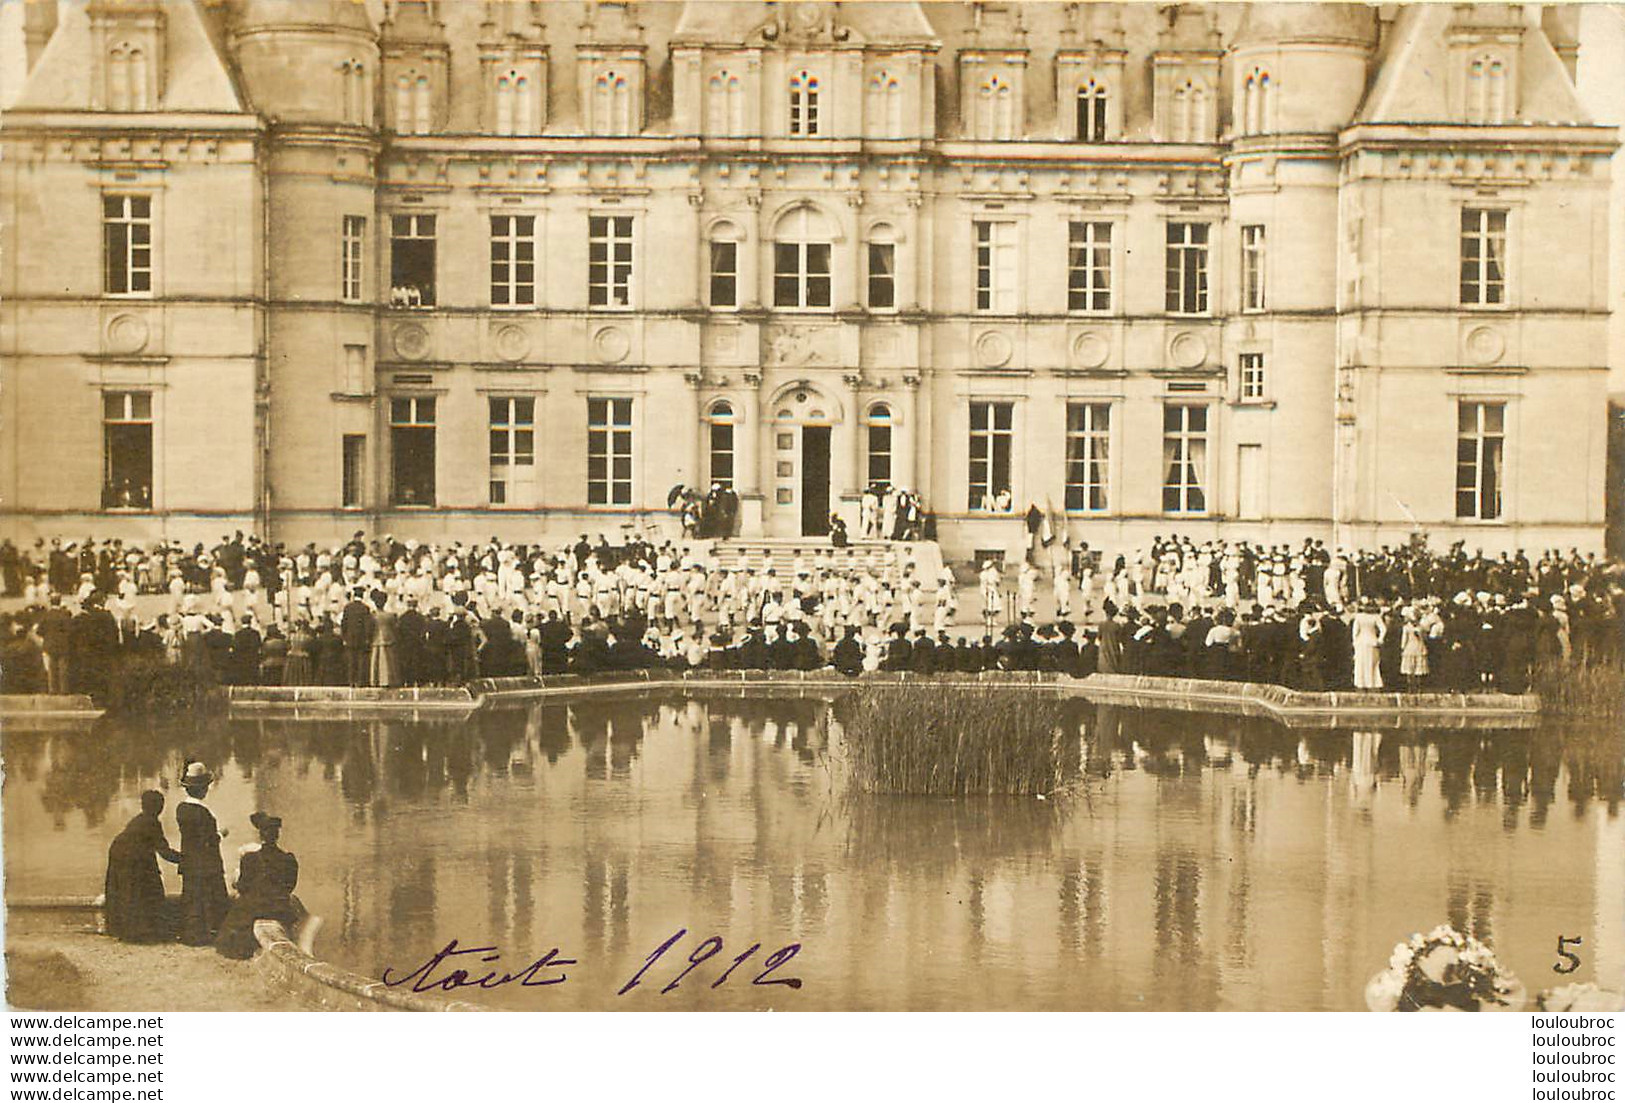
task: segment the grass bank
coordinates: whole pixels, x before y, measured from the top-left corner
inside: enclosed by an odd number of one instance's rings
[[[926,684],[862,685],[835,701],[832,711],[856,786],[864,792],[940,796],[991,795],[1046,795],[1066,787],[1080,775],[1080,747],[1076,732],[1066,732],[1063,702],[1058,697],[1023,687],[948,688]]]

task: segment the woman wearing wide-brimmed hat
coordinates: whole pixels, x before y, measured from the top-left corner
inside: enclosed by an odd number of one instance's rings
[[[181,855],[179,870],[182,880],[181,909],[181,940],[189,945],[204,946],[212,944],[229,904],[219,843],[226,832],[220,829],[212,812],[201,802],[215,778],[201,762],[187,763],[181,778],[181,786],[187,794],[176,807],[176,819],[179,830]]]
[[[259,835],[259,845],[243,848],[236,885],[238,895],[221,924],[216,949],[222,956],[242,960],[252,957],[259,947],[253,930],[255,920],[268,919],[279,921],[292,937],[298,937],[308,913],[293,891],[298,882],[298,864],[295,857],[279,846],[282,818],[256,811],[249,819]]]

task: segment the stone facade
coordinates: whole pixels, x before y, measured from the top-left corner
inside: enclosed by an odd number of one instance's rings
[[[1612,127],[1591,125],[1574,92],[1578,21],[1563,9],[1513,6],[935,4],[525,3],[99,2],[29,12],[26,79],[0,123],[4,269],[0,273],[0,508],[15,531],[213,537],[234,526],[301,543],[365,529],[426,537],[565,536],[645,518],[669,525],[668,489],[731,480],[747,535],[816,535],[832,510],[856,527],[859,490],[873,478],[921,489],[949,554],[1020,547],[1030,504],[1064,517],[1073,539],[1111,548],[1164,533],[1401,542],[1415,529],[1484,548],[1602,546],[1607,413]]]

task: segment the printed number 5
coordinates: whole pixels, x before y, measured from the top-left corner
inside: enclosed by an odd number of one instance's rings
[[[1567,937],[1559,936],[1557,943],[1557,955],[1566,960],[1567,966],[1560,962],[1553,965],[1553,971],[1560,974],[1569,974],[1574,972],[1581,966],[1581,957],[1567,948],[1571,944],[1578,946],[1582,945],[1582,936]]]

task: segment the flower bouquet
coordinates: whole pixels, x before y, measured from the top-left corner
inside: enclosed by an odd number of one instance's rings
[[[1515,976],[1503,968],[1486,945],[1450,926],[1441,924],[1426,935],[1417,934],[1395,946],[1387,969],[1373,977],[1364,990],[1367,1006],[1374,1011],[1503,1011],[1520,1009],[1527,1000],[1527,992]]]

